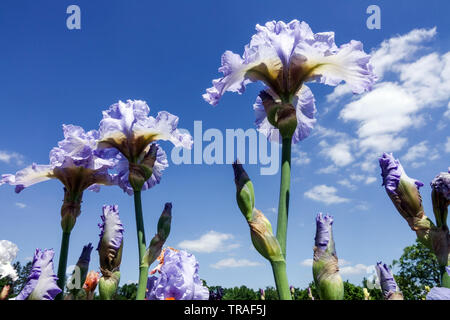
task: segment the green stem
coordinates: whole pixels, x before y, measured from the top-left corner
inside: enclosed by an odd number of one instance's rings
[[[291,171],[291,138],[284,138],[282,141],[282,157],[281,178],[279,200],[278,213],[277,228],[277,232],[276,236],[281,248],[284,258],[286,258],[286,249],[287,227],[288,218],[289,200],[290,179]]]
[[[280,300],[292,300],[292,298],[288,282],[286,270],[286,265],[285,261],[273,261],[275,262],[271,262],[273,272],[275,280],[277,290],[279,297]]]
[[[146,250],[146,244],[144,228],[142,208],[141,195],[141,191],[135,191],[134,193],[135,213],[137,232],[138,245],[139,253],[139,279],[136,300],[144,300],[147,286],[148,276],[148,270],[149,266],[143,262],[143,258],[145,254]]]
[[[440,268],[441,282],[441,287],[445,287],[450,289],[450,277],[446,270],[446,268],[445,266],[441,266]]]
[[[64,295],[65,279],[67,266],[67,262],[69,245],[70,236],[70,232],[63,232],[62,236],[60,252],[59,258],[58,271],[57,275],[58,277],[57,283],[58,287],[63,291],[55,297],[56,300],[63,300]]]

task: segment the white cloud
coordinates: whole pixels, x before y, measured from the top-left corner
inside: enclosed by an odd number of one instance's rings
[[[309,190],[304,193],[305,197],[306,197],[315,201],[322,202],[326,204],[334,204],[348,202],[350,201],[350,199],[344,198],[337,195],[336,196],[337,190],[337,189],[333,187],[325,185],[318,185]]]
[[[348,188],[352,190],[355,190],[356,188],[356,186],[349,181],[351,180],[346,179],[342,179],[337,182],[337,183]]]
[[[312,161],[311,160],[306,152],[300,150],[299,144],[294,144],[292,150],[292,163],[296,165],[305,165],[310,163]]]
[[[248,260],[249,259],[239,259],[230,258],[226,259],[223,259],[214,264],[210,265],[213,268],[217,269],[228,268],[249,267],[258,266],[262,265],[261,263]]]
[[[23,203],[17,202],[15,204],[18,208],[22,209],[27,207],[27,205]]]
[[[340,267],[339,273],[342,275],[355,275],[359,274],[368,273],[370,266],[369,266],[362,264],[357,264],[353,266],[345,266],[341,268]]]
[[[306,259],[301,262],[300,263],[301,266],[310,267],[312,267],[313,263],[313,259]]]
[[[447,109],[444,113],[444,117],[448,118],[449,120],[450,118],[450,103],[449,101],[447,108]]]
[[[345,142],[338,142],[335,146],[330,146],[324,141],[322,141],[318,144],[323,148],[321,154],[325,155],[327,158],[331,159],[336,166],[341,167],[345,166],[351,163],[354,159],[350,151],[350,145]]]
[[[450,137],[447,137],[447,140],[445,146],[445,151],[446,153],[450,153]]]
[[[332,165],[325,167],[318,170],[316,172],[320,174],[326,174],[335,173],[339,170],[338,169],[335,165]]]
[[[402,158],[402,160],[407,162],[411,162],[417,159],[423,158],[427,154],[429,150],[428,151],[427,141],[423,141],[409,148],[407,152]]]
[[[234,237],[230,234],[220,233],[212,230],[201,236],[199,239],[193,240],[185,240],[179,243],[177,247],[191,251],[205,253],[209,253],[221,251],[227,251],[239,247],[239,244],[230,242]]]
[[[14,161],[15,164],[18,165],[23,165],[23,162],[24,156],[18,153],[14,152],[7,151],[3,150],[0,150],[0,161],[5,163],[10,164]]]
[[[377,181],[377,178],[376,177],[368,176],[366,179],[365,184],[371,184]]]
[[[356,174],[350,174],[350,179],[354,180],[355,181],[360,182],[364,180],[365,178],[365,176],[364,175]]]

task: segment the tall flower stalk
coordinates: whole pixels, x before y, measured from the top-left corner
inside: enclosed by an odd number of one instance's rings
[[[99,149],[107,156],[115,156],[118,160],[116,180],[119,186],[127,193],[134,196],[135,213],[139,258],[139,264],[138,300],[143,300],[147,283],[148,266],[144,259],[146,248],[141,192],[154,186],[160,182],[163,170],[168,166],[166,155],[160,146],[154,143],[159,140],[171,141],[176,147],[192,148],[192,137],[188,134],[183,134],[177,129],[178,121],[177,117],[165,111],[159,112],[155,118],[149,115],[150,109],[144,101],[136,100],[129,100],[125,102],[120,101],[103,112],[103,118],[100,123],[100,136]]]
[[[57,179],[64,185],[64,198],[61,210],[61,220],[62,234],[58,268],[58,286],[64,291],[69,245],[71,232],[81,211],[83,192],[87,189],[98,192],[100,185],[114,185],[114,178],[108,173],[108,169],[114,167],[117,161],[104,156],[100,157],[96,150],[99,133],[95,130],[85,132],[82,127],[71,125],[63,125],[64,139],[58,143],[58,147],[53,148],[50,153],[50,164],[44,165],[33,164],[25,169],[18,171],[15,175],[7,174],[2,175],[0,185],[7,183],[15,186],[15,192],[19,193],[31,185],[52,179]],[[63,291],[56,298],[63,299]]]
[[[294,20],[287,24],[282,21],[271,21],[262,26],[256,25],[257,33],[253,35],[249,44],[245,46],[244,54],[241,56],[227,50],[222,56],[222,64],[218,71],[223,73],[223,77],[213,80],[213,84],[202,97],[209,103],[215,107],[226,91],[243,93],[248,83],[260,81],[266,86],[260,93],[254,105],[257,127],[270,141],[282,143],[281,179],[278,210],[277,239],[281,247],[283,257],[286,258],[286,249],[290,188],[291,164],[291,145],[308,137],[315,124],[314,114],[316,110],[314,97],[311,91],[304,83],[309,82],[316,82],[336,86],[344,80],[355,94],[370,90],[376,80],[376,77],[369,62],[370,58],[363,50],[362,43],[354,40],[339,47],[334,43],[334,32],[313,33],[307,23]]]

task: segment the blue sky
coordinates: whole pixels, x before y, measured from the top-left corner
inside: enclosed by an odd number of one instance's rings
[[[362,41],[366,52],[373,52],[375,69],[381,80],[370,94],[354,97],[347,94],[345,86],[336,88],[315,84],[309,85],[316,98],[318,122],[313,134],[294,148],[287,256],[289,282],[304,288],[313,278],[307,259],[312,259],[315,229],[314,217],[319,212],[327,212],[335,217],[334,232],[338,255],[342,262],[343,278],[359,284],[369,266],[380,260],[389,262],[400,256],[404,247],[413,243],[415,235],[396,211],[381,186],[377,157],[384,151],[391,152],[402,161],[408,175],[425,182],[422,193],[427,214],[432,217],[429,183],[435,175],[449,166],[450,138],[448,122],[450,118],[450,48],[449,21],[444,13],[450,11],[450,4],[439,1],[319,1],[228,1],[224,2],[190,1],[151,2],[147,1],[19,1],[5,0],[0,3],[0,99],[2,114],[0,130],[0,173],[13,173],[33,162],[47,164],[49,150],[62,138],[61,124],[77,124],[88,130],[97,128],[103,111],[118,100],[141,99],[148,102],[152,115],[164,109],[180,117],[179,127],[193,131],[194,121],[202,120],[204,129],[254,128],[253,104],[261,85],[249,85],[244,95],[228,93],[214,109],[200,97],[218,75],[221,54],[226,50],[242,53],[257,25],[272,20],[305,20],[314,32],[335,31],[337,46],[354,39]],[[200,264],[200,276],[212,285],[234,286],[243,284],[255,288],[274,285],[270,266],[252,247],[247,226],[235,202],[235,189],[231,165],[171,165],[165,171],[161,184],[143,194],[146,233],[148,241],[155,231],[157,220],[166,202],[173,202],[173,226],[167,245],[184,248],[195,254]],[[0,239],[10,240],[19,246],[18,260],[22,262],[32,256],[36,247],[59,250],[61,231],[60,225],[61,185],[58,181],[49,181],[30,187],[17,196],[9,185],[0,187]],[[97,245],[102,204],[118,204],[125,231],[121,282],[136,281],[138,259],[132,198],[116,187],[109,187],[96,194],[85,191],[82,212],[71,235],[69,264],[75,264],[83,245],[90,241]],[[260,175],[259,165],[247,165],[246,169],[255,184],[256,204],[276,226],[275,208],[278,202],[279,175]],[[67,30],[66,25],[66,7],[76,3],[81,9],[81,30]],[[372,3],[381,7],[381,30],[368,30],[366,9]],[[94,251],[90,269],[98,269],[98,255]],[[162,143],[168,155],[173,146]]]

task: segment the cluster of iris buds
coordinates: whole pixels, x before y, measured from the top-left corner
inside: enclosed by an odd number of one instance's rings
[[[156,141],[161,140],[169,141],[176,147],[192,148],[193,138],[177,129],[179,118],[165,111],[159,112],[156,117],[149,116],[150,109],[144,101],[128,100],[114,104],[104,111],[98,130],[87,131],[75,125],[63,125],[64,138],[50,153],[50,163],[46,165],[34,164],[14,174],[2,175],[0,184],[14,185],[17,193],[34,184],[51,179],[58,179],[63,185],[63,204],[61,208],[62,237],[57,275],[53,271],[54,250],[36,250],[28,282],[16,299],[63,299],[70,235],[80,217],[84,190],[99,191],[100,185],[118,186],[127,194],[134,197],[135,216],[139,255],[137,300],[217,299],[223,295],[221,291],[210,293],[199,278],[197,261],[192,254],[171,248],[162,249],[170,233],[172,214],[172,204],[167,202],[157,224],[155,235],[148,244],[145,237],[141,192],[149,189],[160,183],[163,171],[168,165],[166,153]],[[361,42],[353,40],[338,47],[335,43],[334,32],[314,33],[307,23],[294,20],[288,23],[281,21],[270,21],[262,26],[257,24],[255,33],[241,55],[228,51],[223,54],[219,70],[224,76],[212,81],[213,86],[203,94],[204,100],[215,107],[226,91],[242,94],[249,83],[260,82],[264,87],[257,97],[254,106],[256,127],[270,141],[282,145],[280,189],[276,233],[266,215],[255,207],[255,187],[238,159],[233,164],[237,204],[248,225],[253,246],[271,265],[279,298],[285,300],[293,300],[295,291],[289,285],[286,269],[286,251],[290,190],[292,144],[298,143],[309,136],[315,125],[315,97],[305,83],[314,82],[335,86],[344,82],[353,93],[360,94],[371,90],[377,78]],[[434,252],[441,266],[442,289],[450,288],[449,263],[449,231],[446,223],[449,202],[450,174],[442,173],[432,181],[432,200],[436,221],[436,225],[425,215],[419,190],[421,183],[408,177],[399,162],[385,153],[380,160],[384,187],[397,209],[416,233],[419,240]],[[101,299],[113,299],[119,285],[123,246],[124,227],[120,219],[117,205],[105,205],[103,209],[100,238],[97,248],[100,264],[100,272],[88,272],[92,243],[85,246],[67,286],[66,299],[93,299],[97,284]],[[332,229],[334,219],[331,215],[319,213],[316,218],[316,230],[312,270],[319,300],[340,300],[344,298],[344,284],[339,273],[338,259]],[[385,298],[391,300],[403,298],[390,269],[380,262],[376,266]],[[149,273],[149,267],[156,261],[160,263]],[[430,290],[430,298],[440,295]],[[261,299],[265,299],[265,292],[260,291]],[[366,289],[365,299],[371,299]],[[315,300],[309,289],[310,300]]]

